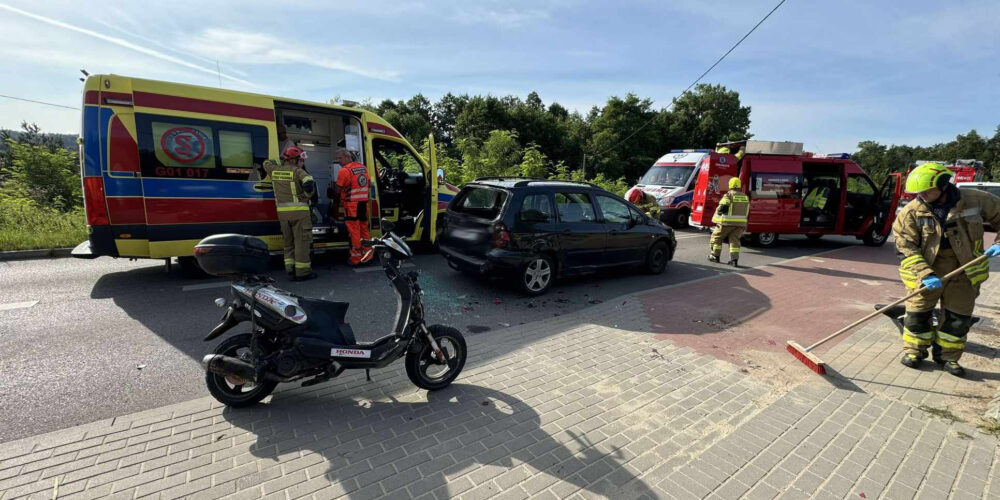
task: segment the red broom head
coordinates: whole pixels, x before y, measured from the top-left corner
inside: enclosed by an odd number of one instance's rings
[[[825,363],[816,356],[811,353],[806,351],[803,347],[796,342],[788,340],[786,350],[794,356],[807,367],[819,375],[826,375]]]

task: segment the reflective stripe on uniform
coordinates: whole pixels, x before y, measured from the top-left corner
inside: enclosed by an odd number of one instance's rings
[[[936,342],[940,347],[951,349],[964,349],[965,345],[965,338],[963,337],[956,336],[943,332],[938,332]]]
[[[295,262],[293,266],[297,269],[307,269],[311,268],[311,263],[309,262]]]
[[[935,332],[931,331],[919,333],[912,332],[905,328],[904,327],[903,338],[906,343],[921,346],[927,346],[931,345],[934,338]]]
[[[925,260],[922,255],[916,254],[903,259],[901,262],[901,267],[908,267],[912,264],[916,262],[924,262]]]
[[[308,203],[302,202],[287,202],[285,203],[277,203],[277,211],[280,212],[303,211],[308,211],[309,209]]]

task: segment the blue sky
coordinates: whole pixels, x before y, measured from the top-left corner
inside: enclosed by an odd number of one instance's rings
[[[292,1],[286,2],[138,1],[0,1],[0,59],[5,69],[0,93],[79,107],[81,96],[78,69],[213,86],[221,83],[223,87],[318,101],[337,96],[355,101],[407,98],[418,92],[434,99],[447,92],[523,96],[537,90],[546,104],[556,101],[581,112],[627,92],[653,98],[657,107],[665,106],[775,4],[777,0],[624,1],[522,0],[449,2],[433,0]],[[800,141],[818,152],[853,151],[858,140],[872,139],[891,144],[927,144],[946,141],[973,128],[991,136],[1000,119],[1000,3],[995,0],[952,2],[913,0],[895,2],[790,0],[704,80],[738,90],[744,103],[751,106],[751,131],[760,139]],[[78,111],[0,99],[0,127],[16,128],[21,120],[34,121],[48,131],[79,132]]]

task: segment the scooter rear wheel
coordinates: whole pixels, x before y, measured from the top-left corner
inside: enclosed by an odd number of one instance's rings
[[[265,381],[256,384],[252,382],[229,378],[229,377],[206,371],[206,384],[211,394],[220,402],[231,407],[244,407],[253,405],[259,402],[269,395],[277,387],[277,382]],[[214,353],[242,359],[249,362],[250,356],[251,334],[245,333],[228,338],[217,347]]]
[[[427,328],[444,353],[446,358],[444,363],[438,362],[431,346],[428,342],[422,342],[408,352],[405,359],[405,366],[408,377],[416,386],[431,391],[443,389],[452,383],[462,370],[466,361],[467,349],[465,340],[461,332],[454,328],[442,325],[433,325]]]

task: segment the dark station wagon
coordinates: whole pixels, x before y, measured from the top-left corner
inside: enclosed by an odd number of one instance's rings
[[[543,294],[551,287],[556,277],[588,273],[611,267],[640,267],[653,274],[662,273],[675,251],[676,241],[673,231],[620,197],[589,183],[501,177],[481,178],[465,186],[449,205],[440,229],[439,242],[440,252],[454,269],[471,271],[484,275],[515,278],[519,290],[529,295]]]

